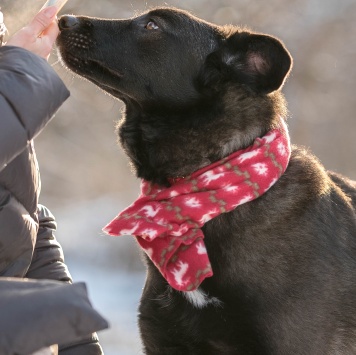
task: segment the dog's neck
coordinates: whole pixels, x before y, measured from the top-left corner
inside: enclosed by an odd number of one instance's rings
[[[218,215],[231,211],[241,204],[249,202],[257,198],[270,189],[284,172],[288,164],[290,155],[290,145],[287,129],[284,121],[280,119],[280,127],[269,132],[261,138],[257,138],[252,146],[236,152],[229,156],[197,171],[188,177],[175,182],[171,187],[165,188],[147,181],[142,181],[142,194],[135,203],[122,212],[111,222],[103,230],[111,235],[133,235],[137,237],[137,241],[172,287],[181,291],[190,291],[196,289],[205,278],[213,275],[206,249],[203,240],[204,236],[201,227],[207,222]]]
[[[118,127],[118,132],[121,144],[130,159],[133,169],[138,177],[165,186],[169,186],[172,178],[188,176],[197,170],[229,155],[236,150],[243,149],[251,145],[256,137],[260,137],[278,125],[279,117],[285,115],[284,97],[279,91],[268,97],[257,97],[251,109],[252,113],[244,108],[249,96],[241,88],[221,94],[220,104],[203,102],[190,110],[186,107],[182,109],[170,108],[170,112],[160,107],[148,110],[136,104],[126,103],[126,109]],[[236,104],[228,105],[224,102],[230,100],[230,96],[235,97]],[[275,110],[275,102],[280,102],[279,108]]]

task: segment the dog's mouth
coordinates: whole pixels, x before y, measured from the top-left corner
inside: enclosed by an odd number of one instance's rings
[[[123,94],[123,93],[115,88],[97,81],[94,79],[88,79],[92,82],[106,92],[113,96],[117,98],[122,99],[124,95]]]
[[[96,37],[93,28],[93,23],[97,20],[84,17],[80,17],[65,15],[60,18],[58,24],[61,31],[56,42],[60,61],[65,68],[93,83],[107,93],[121,100],[126,97],[121,88],[124,75],[121,65],[117,69],[117,65],[109,62],[107,57],[111,55],[106,48],[104,39],[99,36]]]
[[[102,63],[99,60],[80,57],[67,52],[67,53],[61,55],[62,62],[71,70],[77,74],[88,78],[89,79],[94,76],[105,78],[107,77],[119,79],[123,78],[123,74],[113,69],[107,67],[107,64]]]
[[[64,52],[60,51],[60,58],[64,66],[71,70],[76,74],[81,76],[92,82],[99,87],[110,94],[116,97],[119,97],[123,94],[113,86],[117,83],[123,77],[122,73],[107,67],[107,64],[103,64],[100,60],[87,58],[85,57],[80,57],[69,52]]]

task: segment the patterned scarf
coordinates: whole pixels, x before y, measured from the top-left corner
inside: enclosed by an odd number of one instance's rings
[[[143,180],[141,184],[141,194],[137,200],[102,229],[111,236],[134,235],[139,244],[172,287],[181,291],[191,291],[197,289],[203,280],[213,274],[203,239],[204,237],[201,227],[207,222],[218,215],[231,211],[240,205],[258,198],[273,186],[286,169],[290,158],[290,143],[286,124],[281,119],[281,127],[270,131],[261,138],[257,138],[251,146],[245,149],[235,152],[229,156],[197,171],[185,178],[174,180],[171,187],[162,187]]]

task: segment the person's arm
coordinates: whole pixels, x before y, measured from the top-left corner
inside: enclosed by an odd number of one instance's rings
[[[17,33],[8,41],[6,45],[0,48],[0,167],[0,171],[12,160],[26,148],[29,143],[43,128],[53,116],[60,106],[69,97],[69,92],[62,81],[46,60],[58,33],[58,28],[52,17],[47,17],[42,10],[32,22]]]
[[[31,354],[35,351],[51,344],[56,344],[64,342],[82,342],[81,338],[92,332],[108,328],[109,324],[93,307],[88,296],[87,286],[83,283],[67,284],[50,280],[24,280],[17,278],[0,278],[0,354]],[[90,345],[75,348],[67,355],[104,355],[100,352],[93,352],[94,339]],[[60,355],[64,354],[60,351]]]
[[[57,226],[55,219],[51,212],[44,206],[38,204],[38,210],[39,228],[31,265],[25,277],[33,279],[48,279],[72,283],[72,278],[64,262],[63,252],[61,246],[57,241],[55,237],[55,234]]]

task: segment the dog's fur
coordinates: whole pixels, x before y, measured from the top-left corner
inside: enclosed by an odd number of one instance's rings
[[[290,163],[284,175],[266,194],[210,221],[202,228],[214,275],[204,281],[198,291],[186,294],[172,289],[148,259],[148,274],[139,309],[139,324],[145,353],[151,355],[265,355],[323,355],[356,354],[356,184],[325,169],[311,153],[301,148],[293,147]],[[278,117],[287,115],[285,102],[280,90],[292,66],[292,59],[283,44],[275,38],[232,26],[221,27],[208,23],[180,10],[168,8],[157,8],[137,17],[124,20],[108,20],[84,17],[66,16],[60,19],[59,50],[65,66],[125,103],[126,111],[118,129],[120,140],[138,177],[163,185],[169,185],[170,178],[182,177],[239,149],[249,146],[254,140],[276,126]]]

